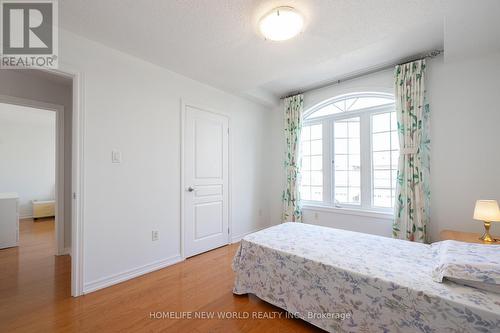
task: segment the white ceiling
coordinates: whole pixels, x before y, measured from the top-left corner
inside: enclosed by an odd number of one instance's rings
[[[59,1],[60,23],[63,28],[164,67],[186,76],[238,95],[253,99],[266,104],[276,103],[279,97],[293,91],[299,91],[367,69],[391,63],[425,51],[443,48],[443,1],[437,0],[225,0],[190,0],[182,1],[140,0],[66,0]],[[285,42],[273,42],[264,40],[258,33],[257,26],[258,19],[269,10],[280,5],[294,6],[306,16],[306,26],[304,32],[296,38]]]

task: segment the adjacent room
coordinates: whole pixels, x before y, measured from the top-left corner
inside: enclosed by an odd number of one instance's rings
[[[500,152],[500,110],[497,99],[500,82],[500,0],[188,0],[184,1],[80,0],[1,1],[0,82],[0,332],[324,332],[477,333],[500,332]]]
[[[54,234],[54,227],[56,199],[55,191],[56,181],[56,112],[4,103],[0,103],[0,128],[2,144],[1,148],[2,166],[0,181],[0,186],[3,191],[10,191],[11,195],[4,195],[5,199],[10,198],[16,198],[19,206],[12,215],[19,215],[21,231],[39,228],[50,231],[52,243],[55,239]],[[12,239],[2,239],[2,248],[9,247],[18,243],[19,228],[17,219],[9,220],[5,215],[2,219],[2,236],[12,235]],[[55,244],[53,244],[53,254],[55,254]],[[12,225],[6,224],[13,221]]]

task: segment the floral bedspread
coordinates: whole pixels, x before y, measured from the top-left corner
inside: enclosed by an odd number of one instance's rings
[[[430,245],[299,223],[285,223],[245,236],[233,261],[233,269],[236,273],[234,294],[251,293],[272,304],[284,309],[290,313],[330,332],[500,332],[500,295],[449,282],[439,283],[432,280],[432,271],[435,261]]]

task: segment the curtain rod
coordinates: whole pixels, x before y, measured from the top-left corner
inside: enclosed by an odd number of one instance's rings
[[[425,58],[433,58],[438,56],[444,53],[444,49],[436,49],[438,50],[433,50],[426,53],[406,58],[401,62],[393,63],[362,71],[357,73],[358,74],[349,75],[341,79],[330,81],[326,83],[315,86],[302,91],[297,91],[293,93],[288,94],[280,98],[280,100],[293,96],[297,94],[303,94],[314,90],[323,88],[340,83],[378,72],[392,68],[398,65],[401,65]]]

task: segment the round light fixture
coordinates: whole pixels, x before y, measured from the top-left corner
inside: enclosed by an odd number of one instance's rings
[[[291,7],[277,7],[262,17],[259,23],[261,33],[267,39],[275,41],[282,41],[287,40],[297,35],[301,32],[304,25],[304,20],[302,15],[298,11]]]

